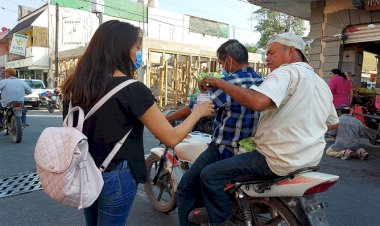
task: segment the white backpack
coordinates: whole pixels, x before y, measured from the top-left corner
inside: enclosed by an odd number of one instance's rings
[[[101,173],[105,170],[113,158],[119,150],[128,136],[131,130],[118,142],[98,169],[94,161],[89,152],[87,138],[82,132],[84,120],[88,118],[107,101],[110,97],[123,88],[137,80],[130,79],[120,84],[108,93],[90,110],[88,114],[84,117],[84,111],[79,107],[69,108],[69,111],[63,123],[63,127],[49,127],[44,129],[37,142],[35,149],[34,156],[36,163],[37,172],[44,192],[53,199],[58,202],[68,206],[75,207],[79,209],[91,206],[98,197],[104,184]],[[73,127],[73,113],[79,111],[77,127]]]

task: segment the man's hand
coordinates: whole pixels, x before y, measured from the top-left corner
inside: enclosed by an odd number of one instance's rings
[[[219,88],[219,84],[222,80],[220,79],[208,76],[207,76],[202,79],[202,80],[198,82],[198,86],[201,91],[203,92],[210,88],[215,87],[215,88]]]

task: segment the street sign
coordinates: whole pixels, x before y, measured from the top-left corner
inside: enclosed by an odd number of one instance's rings
[[[15,34],[17,33],[13,34],[12,42],[10,48],[10,53],[20,55],[25,56],[27,41],[28,43],[28,36],[20,34]]]

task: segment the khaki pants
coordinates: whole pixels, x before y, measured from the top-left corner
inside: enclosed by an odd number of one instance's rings
[[[326,150],[326,154],[331,157],[335,157],[339,158],[343,157],[344,153],[347,150],[343,150],[337,151],[332,149],[331,146]],[[362,148],[360,148],[358,149],[354,152],[352,157],[356,158],[360,158],[362,156],[366,153],[369,154]]]

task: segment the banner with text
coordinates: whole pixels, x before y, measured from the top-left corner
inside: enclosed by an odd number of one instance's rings
[[[75,47],[82,46],[83,42],[84,28],[84,26],[82,18],[64,17],[62,21],[62,26],[63,24],[62,31],[62,45],[65,47]]]
[[[20,34],[16,34],[16,32],[13,36],[10,48],[10,53],[20,55],[25,56],[26,48],[28,40],[28,36]]]

